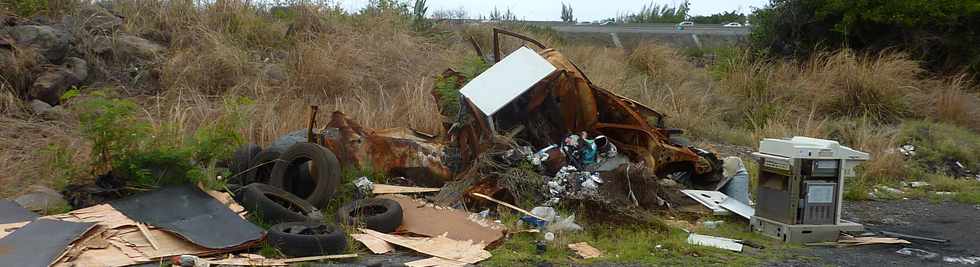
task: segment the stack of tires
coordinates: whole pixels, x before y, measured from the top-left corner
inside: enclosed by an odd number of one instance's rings
[[[266,150],[254,144],[245,145],[236,151],[229,167],[233,174],[228,180],[234,189],[236,200],[264,224],[275,224],[268,229],[268,242],[284,254],[291,257],[338,254],[343,252],[347,245],[346,235],[341,228],[327,223],[321,209],[326,208],[336,192],[341,180],[341,167],[337,158],[330,150],[317,144],[297,141],[286,145],[275,142]],[[397,202],[386,199],[366,199],[353,201],[337,209],[335,218],[339,224],[360,225],[380,232],[391,233],[400,225],[402,220],[402,210]]]

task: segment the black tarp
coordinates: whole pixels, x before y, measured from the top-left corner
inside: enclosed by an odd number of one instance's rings
[[[174,233],[195,244],[210,249],[225,249],[234,247],[262,239],[264,234],[262,229],[240,217],[226,206],[195,186],[190,185],[171,186],[111,203],[113,207],[132,219],[146,224],[155,226]]]
[[[68,245],[72,243],[95,225],[94,223],[80,223],[46,219],[40,219],[29,223],[0,240],[0,266],[48,266],[64,253]]]
[[[8,200],[0,199],[0,224],[12,223],[19,222],[30,221],[35,219],[39,217],[38,215],[24,208],[15,202]]]

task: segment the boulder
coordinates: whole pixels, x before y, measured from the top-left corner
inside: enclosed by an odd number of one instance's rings
[[[112,13],[106,9],[97,5],[83,5],[78,14],[78,15],[72,19],[80,19],[86,29],[97,31],[104,33],[111,33],[119,29],[123,23],[122,18]]]
[[[78,80],[83,81],[87,79],[89,70],[88,65],[86,61],[80,58],[74,57],[69,57],[65,59],[63,66],[69,70]]]
[[[21,25],[10,28],[10,33],[18,46],[28,46],[34,48],[50,62],[60,62],[65,56],[69,48],[70,38],[66,32],[49,26],[31,25]]]
[[[45,211],[66,206],[69,204],[60,193],[48,187],[37,185],[32,185],[29,190],[31,192],[14,198],[14,202],[27,209],[34,211]]]
[[[119,58],[130,60],[135,59],[152,59],[161,53],[165,51],[166,48],[154,42],[137,36],[126,34],[120,34],[112,37],[106,36],[99,36],[94,39],[91,45],[92,52],[101,55],[113,55]]]
[[[34,99],[30,104],[32,111],[36,114],[42,114],[50,111],[53,107],[53,106],[43,101],[36,99]]]
[[[77,86],[87,77],[88,73],[87,63],[81,59],[72,57],[65,60],[65,64],[49,69],[40,75],[34,82],[29,91],[30,98],[43,101],[53,106],[59,104],[61,95],[73,86]]]

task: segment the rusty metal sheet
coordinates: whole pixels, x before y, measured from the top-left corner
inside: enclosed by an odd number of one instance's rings
[[[375,130],[361,127],[340,111],[333,113],[321,140],[321,145],[331,150],[338,158],[343,167],[364,168],[381,171],[394,176],[403,176],[411,179],[419,185],[430,186],[440,186],[451,177],[451,173],[442,161],[444,157],[444,145],[433,138],[415,132],[408,128],[395,128]]]

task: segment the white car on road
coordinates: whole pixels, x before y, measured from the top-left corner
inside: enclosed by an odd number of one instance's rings
[[[743,27],[743,25],[739,23],[735,22],[731,22],[731,23],[724,24],[723,27],[735,27],[735,28],[739,27]]]
[[[679,26],[694,26],[694,23],[690,21],[683,21],[676,25]]]

